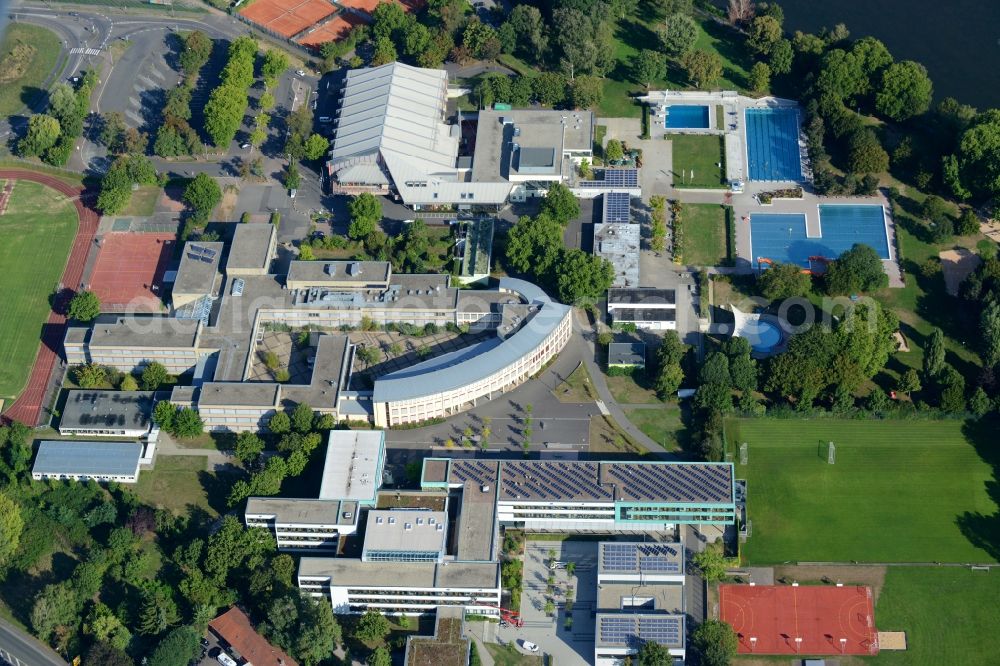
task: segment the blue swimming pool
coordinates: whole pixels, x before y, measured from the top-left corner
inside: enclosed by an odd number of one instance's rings
[[[666,129],[705,129],[709,128],[709,107],[701,105],[671,105],[667,107],[664,125]]]
[[[749,179],[756,181],[800,181],[802,177],[800,154],[798,142],[799,126],[798,112],[797,108],[770,108],[766,109],[746,109],[745,118],[747,153],[747,163]]]
[[[781,333],[778,327],[770,321],[759,320],[748,322],[745,327],[739,334],[747,340],[754,352],[769,352],[779,345],[782,339]]]
[[[820,237],[807,237],[806,216],[802,214],[784,214],[752,213],[750,217],[751,239],[751,249],[755,263],[763,257],[774,262],[794,263],[808,269],[810,256],[819,256],[834,259],[857,243],[870,245],[883,260],[890,257],[883,208],[879,205],[820,205],[818,209]]]

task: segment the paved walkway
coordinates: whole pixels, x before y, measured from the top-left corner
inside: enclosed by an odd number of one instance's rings
[[[197,456],[206,458],[206,462],[216,469],[226,466],[230,467],[235,464],[235,458],[226,452],[208,448],[188,448],[179,444],[166,433],[161,432],[160,437],[156,444],[156,456]]]
[[[4,415],[8,419],[14,419],[33,427],[39,424],[43,406],[47,403],[49,379],[59,359],[59,354],[65,335],[67,317],[58,313],[65,310],[72,292],[60,293],[43,327],[40,345],[26,387]],[[60,282],[66,290],[74,290],[80,286],[86,261],[98,226],[99,216],[86,201],[92,201],[95,194],[70,185],[54,176],[21,169],[2,169],[0,173],[0,179],[33,181],[47,186],[69,197],[76,207],[79,219],[79,228]]]

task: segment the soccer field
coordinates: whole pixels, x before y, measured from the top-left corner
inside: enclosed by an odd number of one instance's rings
[[[16,181],[6,212],[0,218],[0,350],[0,398],[11,399],[22,390],[29,374],[40,342],[42,327],[50,311],[49,300],[60,280],[78,225],[76,209],[66,197],[40,184],[26,181]]]
[[[732,448],[748,442],[748,465],[741,465],[737,451],[734,456],[737,477],[748,480],[747,500],[752,535],[742,550],[751,565],[791,561],[884,562],[993,562],[996,556],[973,544],[960,527],[968,518],[979,539],[994,546],[1000,542],[996,518],[997,506],[986,489],[994,484],[993,468],[981,458],[966,436],[967,425],[961,421],[901,421],[734,419],[727,422],[727,440]],[[836,463],[827,463],[827,444],[835,442]],[[980,444],[986,446],[988,435],[983,433]]]
[[[879,664],[918,666],[933,666],[946,663],[966,666],[995,664],[1000,650],[1000,620],[996,612],[996,600],[1000,594],[1000,577],[996,569],[988,573],[961,568],[890,567],[876,607],[876,627],[882,631],[906,631],[908,648],[905,652],[882,651],[872,662]]]

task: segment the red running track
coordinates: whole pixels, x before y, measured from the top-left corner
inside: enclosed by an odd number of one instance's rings
[[[8,419],[15,419],[31,426],[37,426],[46,397],[49,379],[59,356],[66,330],[66,317],[58,313],[64,310],[71,293],[65,291],[77,289],[81,282],[89,250],[94,241],[99,221],[99,214],[82,201],[87,195],[81,188],[72,186],[53,176],[20,169],[0,169],[0,179],[11,179],[33,181],[51,188],[69,197],[76,206],[79,219],[78,231],[62,276],[62,283],[65,289],[58,299],[44,326],[40,346],[26,387],[4,415]]]

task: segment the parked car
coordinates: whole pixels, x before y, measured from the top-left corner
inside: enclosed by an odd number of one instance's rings
[[[301,77],[304,77],[305,75],[305,74],[304,70],[300,69],[298,70],[296,70],[296,74]]]
[[[539,651],[539,647],[532,642],[522,639],[519,642],[522,648],[526,651],[534,653]]]
[[[220,652],[217,658],[217,661],[224,666],[238,666],[237,662],[225,652]]]
[[[293,199],[296,197],[297,191],[296,189],[290,189],[289,192],[289,198]]]
[[[248,143],[245,143],[241,144],[241,149],[247,149],[251,147],[251,144],[247,142]]]

